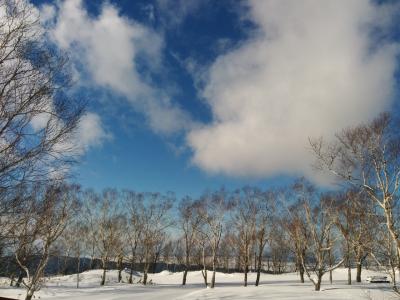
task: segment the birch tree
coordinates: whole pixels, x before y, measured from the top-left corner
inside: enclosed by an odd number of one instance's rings
[[[209,245],[211,249],[212,271],[213,271],[210,285],[211,289],[215,287],[215,279],[217,264],[218,256],[217,256],[223,232],[225,223],[226,215],[227,210],[230,208],[230,204],[227,198],[227,194],[225,190],[222,189],[212,194],[207,194],[202,197],[203,204],[201,207],[201,212],[202,218],[205,224],[202,234],[207,238]]]
[[[365,192],[353,188],[337,195],[335,206],[335,211],[336,219],[335,223],[344,238],[345,244],[346,259],[348,268],[348,284],[351,284],[351,257],[354,256],[354,260],[356,264],[356,281],[361,282],[362,265],[368,254],[370,253],[376,232],[376,228],[379,226],[374,204]]]
[[[140,195],[140,204],[137,206],[139,215],[140,215],[143,221],[142,234],[142,245],[144,261],[143,279],[142,282],[145,286],[148,282],[148,274],[150,266],[153,261],[157,244],[158,241],[162,239],[166,229],[174,224],[174,223],[169,214],[175,196],[172,194],[163,195],[158,193],[148,193]]]
[[[400,134],[398,128],[398,122],[391,116],[387,113],[383,113],[370,123],[351,128],[346,129],[336,135],[335,139],[329,143],[322,138],[310,139],[310,143],[313,151],[317,159],[316,167],[322,170],[326,170],[333,174],[338,178],[364,191],[381,209],[385,218],[385,222],[387,230],[396,246],[397,252],[400,253],[400,239],[399,220],[393,215],[396,208],[396,197],[399,190],[400,178]]]
[[[101,207],[102,203],[98,194],[93,191],[89,189],[90,190],[85,190],[82,194],[82,204],[81,209],[83,229],[83,239],[85,246],[85,255],[90,256],[90,261],[89,268],[92,269],[95,267],[95,261],[96,255],[98,248],[98,243],[99,229],[98,225],[99,217],[99,212],[101,211]]]
[[[37,11],[29,1],[21,0],[0,0],[0,155],[0,190],[14,187],[22,182],[45,182],[59,174],[72,162],[76,149],[72,139],[83,112],[83,103],[78,99],[72,99],[66,95],[65,90],[70,87],[71,80],[66,55],[57,51],[46,39]]]
[[[197,203],[190,198],[186,197],[180,201],[178,209],[179,213],[178,220],[179,227],[183,234],[185,253],[185,269],[183,273],[182,285],[186,285],[187,274],[191,263],[190,259],[196,236],[197,232],[202,220],[200,216],[196,207]]]
[[[300,278],[300,282],[304,284],[304,275],[305,271],[304,269],[303,262],[306,258],[306,254],[308,247],[309,233],[307,224],[304,215],[302,211],[302,203],[298,202],[288,207],[286,216],[281,220],[281,225],[284,229],[288,236],[290,241],[289,243],[295,258],[296,269],[298,270]]]
[[[32,203],[27,214],[22,217],[27,218],[24,223],[26,227],[20,229],[20,234],[17,241],[18,245],[15,254],[16,260],[20,267],[25,271],[26,279],[21,283],[27,288],[26,300],[30,300],[36,291],[40,289],[41,285],[41,280],[44,275],[44,271],[51,253],[52,247],[64,230],[75,206],[77,202],[76,191],[76,187],[71,187],[64,185],[49,186],[43,191],[38,191],[36,195],[31,198]],[[40,258],[33,272],[22,258],[20,260],[20,253],[19,249],[28,247],[35,248],[35,253]]]
[[[262,266],[262,261],[265,248],[269,238],[271,225],[277,219],[274,218],[275,208],[276,192],[271,190],[271,191],[262,192],[255,188],[253,191],[254,192],[253,196],[256,202],[256,207],[255,226],[256,224],[255,233],[255,242],[257,261],[256,271],[257,271],[255,286],[259,285]]]
[[[247,286],[247,280],[249,269],[249,264],[251,264],[250,256],[253,243],[255,236],[256,221],[257,211],[257,200],[252,192],[250,188],[245,188],[241,191],[236,191],[233,197],[234,205],[234,210],[233,221],[236,228],[239,251],[241,255],[240,256],[242,259],[242,264],[244,275],[244,286]]]
[[[44,185],[52,184],[56,178],[61,181],[74,159],[77,152],[76,143],[72,142],[83,113],[84,104],[80,99],[68,97],[65,91],[71,86],[70,73],[67,56],[49,44],[41,27],[37,9],[27,0],[0,0],[0,155],[0,246],[7,242],[2,238],[8,234],[10,215],[24,205],[21,201],[27,197],[11,197],[16,191],[39,182]]]
[[[122,215],[118,202],[118,194],[116,190],[110,189],[106,189],[102,194],[97,220],[98,240],[97,247],[100,257],[103,271],[101,279],[100,285],[105,285],[106,279],[106,274],[109,262],[117,253],[121,243],[121,232],[123,228]]]
[[[135,265],[137,258],[139,245],[142,238],[143,230],[143,226],[144,222],[143,217],[140,213],[142,211],[142,196],[132,191],[124,191],[124,202],[127,209],[127,239],[128,247],[130,250],[130,269],[128,282],[131,284],[133,283],[133,274]]]
[[[331,238],[331,233],[334,223],[332,216],[332,200],[329,194],[321,197],[320,201],[313,206],[309,201],[303,201],[303,208],[310,237],[308,249],[309,249],[308,253],[309,257],[301,257],[304,270],[310,280],[314,285],[316,291],[320,291],[322,278],[325,273],[332,271],[343,263],[344,257],[336,264],[332,266],[329,260],[329,256],[335,244],[336,240]],[[316,278],[312,276],[316,274]]]

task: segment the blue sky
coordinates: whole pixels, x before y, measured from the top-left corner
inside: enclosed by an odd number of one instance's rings
[[[83,151],[73,177],[85,187],[100,189],[107,187],[128,188],[140,191],[175,191],[179,197],[187,194],[196,196],[206,189],[214,189],[224,186],[231,189],[245,185],[272,186],[285,184],[296,176],[304,176],[319,184],[326,184],[328,179],[311,168],[312,158],[306,140],[311,136],[330,136],[342,128],[370,120],[381,111],[390,110],[396,105],[399,44],[397,30],[399,7],[396,1],[373,2],[363,1],[237,1],[179,0],[127,1],[36,1],[32,3],[39,8],[50,39],[59,47],[70,54],[76,85],[70,94],[88,100],[88,114],[80,130]]]

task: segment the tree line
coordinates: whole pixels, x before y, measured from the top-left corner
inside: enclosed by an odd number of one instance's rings
[[[216,284],[216,272],[233,270],[243,272],[243,285],[248,286],[248,275],[250,271],[256,272],[256,287],[263,272],[279,273],[291,271],[298,271],[300,283],[307,278],[314,284],[316,290],[320,290],[323,275],[328,274],[332,283],[332,270],[341,266],[348,268],[348,284],[352,283],[351,268],[357,267],[356,281],[360,282],[363,268],[367,266],[388,272],[396,290],[396,272],[400,267],[396,244],[387,228],[385,213],[365,191],[351,187],[338,191],[322,191],[302,177],[286,187],[264,190],[254,187],[245,187],[231,192],[223,189],[207,192],[197,198],[185,197],[177,200],[173,193],[144,193],[127,190],[106,189],[100,193],[89,190],[81,191],[77,185],[59,184],[20,190],[13,196],[23,205],[3,219],[2,236],[2,255],[6,258],[15,257],[15,266],[7,270],[12,284],[26,286],[31,293],[39,289],[50,257],[57,256],[62,259],[76,262],[77,284],[79,288],[79,272],[100,267],[103,271],[99,285],[106,285],[108,269],[117,268],[119,282],[134,283],[138,271],[142,272],[137,282],[145,285],[150,282],[148,274],[154,272],[158,262],[182,266],[182,285],[186,284],[190,270],[201,270],[205,286],[213,288]],[[89,260],[89,264],[82,269],[82,258]],[[398,218],[398,208],[393,210],[393,217]],[[61,268],[59,273],[67,273],[66,269]]]

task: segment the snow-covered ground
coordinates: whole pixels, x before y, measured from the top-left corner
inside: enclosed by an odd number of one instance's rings
[[[217,273],[215,289],[204,288],[201,272],[189,272],[188,277],[188,284],[184,288],[180,285],[182,278],[182,273],[171,273],[166,271],[156,274],[149,274],[153,284],[146,286],[136,283],[132,285],[125,283],[117,283],[117,271],[113,270],[108,272],[106,286],[100,287],[101,270],[96,270],[85,272],[80,275],[80,288],[76,289],[76,275],[59,276],[46,279],[45,286],[35,294],[35,299],[58,299],[95,300],[137,299],[148,300],[155,299],[159,300],[180,299],[254,299],[322,299],[326,300],[337,299],[400,299],[390,290],[390,284],[370,284],[365,282],[348,286],[346,282],[347,270],[337,268],[333,275],[334,281],[332,285],[328,282],[328,277],[326,273],[321,292],[315,292],[310,281],[304,284],[298,283],[298,275],[294,273],[279,275],[262,274],[260,287],[254,287],[255,274],[249,274],[249,287],[243,287],[243,274],[238,273],[232,274]],[[0,296],[24,299],[25,289],[9,287],[9,279],[0,278]],[[370,275],[378,275],[375,271],[363,271],[363,279]],[[139,280],[139,276],[135,276],[135,283]],[[128,281],[125,273],[123,281]]]

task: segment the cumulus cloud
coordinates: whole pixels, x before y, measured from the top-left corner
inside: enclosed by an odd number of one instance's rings
[[[193,162],[207,171],[237,176],[267,176],[279,173],[312,175],[311,166],[313,159],[308,146],[308,138],[322,135],[330,136],[341,128],[357,124],[372,118],[380,112],[390,107],[395,84],[396,56],[399,52],[399,46],[382,39],[392,19],[391,11],[399,12],[397,8],[374,4],[370,1],[360,0],[293,1],[289,0],[269,1],[249,1],[249,17],[258,27],[258,31],[246,42],[239,47],[219,57],[209,70],[203,94],[213,113],[213,121],[189,132],[187,140],[193,151]]]
[[[57,6],[42,6],[43,15],[47,16],[46,23],[50,31],[50,36],[60,48],[70,50],[73,59],[81,73],[88,74],[94,85],[109,89],[125,97],[133,106],[137,110],[145,115],[150,127],[156,132],[163,134],[173,133],[187,127],[191,119],[162,91],[156,88],[151,79],[151,72],[161,69],[163,41],[162,37],[150,29],[121,15],[115,6],[107,3],[103,4],[100,15],[96,17],[90,16],[82,5],[81,0],[70,0],[68,1],[58,2]]]

